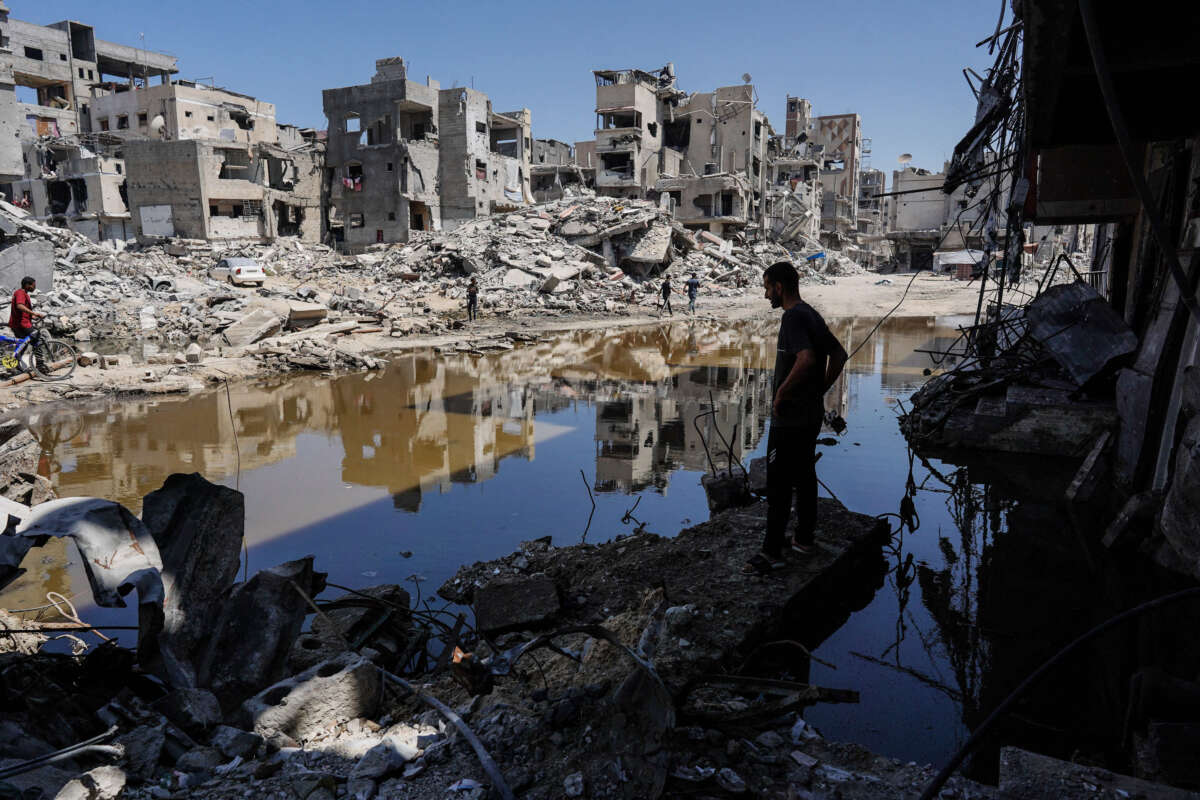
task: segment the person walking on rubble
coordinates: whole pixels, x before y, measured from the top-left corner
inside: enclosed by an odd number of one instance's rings
[[[671,305],[670,297],[672,290],[669,276],[664,278],[661,289],[661,292],[663,300],[662,307],[669,315],[673,316],[673,311]]]
[[[33,277],[27,276],[22,278],[19,289],[14,292],[10,305],[10,315],[8,324],[16,339],[31,337],[31,343],[36,363],[39,369],[44,369],[42,349],[39,333],[34,330],[33,323],[34,318],[43,318],[46,314],[34,311],[31,295],[36,289],[36,281]]]
[[[478,297],[478,286],[475,278],[471,277],[467,289],[467,308],[469,321],[474,321],[477,319]]]
[[[690,314],[695,314],[695,306],[700,283],[696,276],[696,272],[692,272],[686,283],[687,294],[689,299],[688,310]]]
[[[782,261],[771,265],[763,274],[764,295],[773,308],[783,308],[778,336],[772,414],[767,447],[767,526],[762,548],[744,567],[747,573],[765,573],[784,566],[785,533],[795,497],[796,523],[794,538],[786,543],[792,552],[801,556],[809,555],[814,547],[817,503],[817,480],[815,468],[815,447],[824,415],[823,397],[840,375],[848,357],[846,352],[818,312],[800,298],[798,273],[790,262]]]

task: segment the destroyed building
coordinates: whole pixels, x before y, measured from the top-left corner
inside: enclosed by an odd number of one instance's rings
[[[766,225],[768,234],[776,241],[820,250],[820,239],[822,185],[820,178],[820,153],[808,141],[796,143],[793,136],[773,136],[768,145],[766,196]]]
[[[551,139],[535,139],[533,143],[533,154],[531,170],[531,190],[536,202],[541,203],[556,200],[594,187],[595,171],[590,165],[580,165],[576,159],[576,149],[569,144]]]
[[[450,230],[467,220],[517,208],[532,202],[530,183],[532,156],[531,115],[528,109],[503,114],[494,112],[487,95],[469,88],[442,89],[431,77],[423,84],[408,80],[406,62],[397,57],[376,60],[376,73],[368,84],[323,90],[323,108],[328,121],[326,220],[333,242],[346,251],[357,252],[374,243],[407,242],[410,230]]]
[[[144,241],[173,237],[233,241],[265,241],[281,236],[297,236],[307,241],[319,241],[321,234],[320,204],[322,167],[321,151],[316,142],[302,149],[289,151],[267,142],[248,148],[246,144],[215,140],[188,139],[168,141],[134,139],[124,143],[130,209],[137,235]]]
[[[275,105],[228,89],[186,81],[168,81],[158,85],[137,87],[110,82],[91,85],[91,132],[109,132],[120,138],[212,139],[251,144],[276,142],[277,138]]]
[[[861,119],[857,113],[817,117],[814,138],[823,148],[821,179],[823,188],[822,227],[827,246],[838,249],[853,241],[858,230],[858,214],[861,173],[864,150]]]

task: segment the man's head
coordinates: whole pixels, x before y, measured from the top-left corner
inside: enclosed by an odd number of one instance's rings
[[[27,276],[21,279],[21,289],[22,289],[28,292],[32,291],[36,289],[36,281],[33,277]]]
[[[799,276],[794,266],[789,261],[780,261],[769,266],[763,275],[764,296],[771,302],[772,308],[778,308],[782,306],[787,298],[798,297]]]

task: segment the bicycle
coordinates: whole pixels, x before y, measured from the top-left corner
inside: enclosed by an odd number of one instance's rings
[[[19,339],[0,334],[0,366],[9,372],[31,372],[44,380],[55,381],[64,380],[72,374],[77,364],[78,354],[73,346],[61,340],[38,336],[35,343],[35,334],[39,332],[37,327],[26,337]],[[26,365],[22,365],[22,359],[26,359]]]

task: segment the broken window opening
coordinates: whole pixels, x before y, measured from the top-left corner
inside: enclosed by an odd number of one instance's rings
[[[841,159],[831,159],[825,161],[823,168],[828,171],[833,170],[845,170],[845,161]]]
[[[720,216],[733,216],[735,213],[734,193],[730,192],[723,192],[720,196]]]
[[[663,127],[663,144],[668,147],[681,150],[685,150],[689,147],[691,127],[686,117],[665,123]]]
[[[667,191],[667,193],[670,197],[672,213],[682,205],[682,190]]]
[[[138,112],[138,123],[140,127],[146,127],[148,124],[148,114],[143,112]]]
[[[430,230],[432,226],[430,225],[428,208],[424,203],[415,201],[410,204],[410,228],[413,230]]]
[[[54,215],[58,215],[65,214],[70,205],[72,197],[72,192],[70,187],[66,181],[54,181],[46,184],[46,188],[49,214]]]
[[[363,168],[361,162],[349,162],[346,166],[346,177],[353,179],[363,177]]]
[[[190,118],[193,116],[193,112],[189,111],[185,111],[185,116],[186,118]]]
[[[518,132],[514,129],[499,129],[493,128],[489,139],[489,150],[507,157],[516,158],[519,152],[519,139]]]
[[[223,160],[218,175],[220,179],[250,180],[249,170],[251,165],[249,155],[246,151],[234,149],[219,150]]]
[[[436,127],[433,123],[432,110],[425,111],[399,111],[396,116],[396,125],[397,135],[400,140],[421,140],[427,136],[436,133]]]
[[[649,122],[646,126],[648,133],[653,137],[657,137],[658,127],[656,122]]]
[[[117,129],[129,129],[129,119],[127,115],[119,115],[117,119]]]
[[[386,144],[390,144],[392,140],[392,116],[389,114],[373,122],[368,130],[367,145]]]
[[[387,162],[387,164],[386,168],[388,172],[392,172],[394,170],[394,166],[393,162]]]
[[[615,111],[603,112],[599,114],[600,123],[598,127],[604,130],[623,128],[640,128],[642,120],[641,112],[633,110]]]
[[[24,56],[32,60],[40,61],[44,61],[44,55],[42,49],[25,46],[24,49]]]
[[[361,131],[361,121],[358,114],[354,113],[345,116],[343,128],[344,132],[349,133],[357,133]]]
[[[100,131],[110,131],[110,124],[109,119],[105,118],[100,120],[99,121]]]
[[[123,170],[122,164],[118,162],[114,164],[116,174],[122,174]]]
[[[396,212],[392,211],[388,211],[388,217],[387,215],[388,221],[395,221],[396,219]]]
[[[600,156],[602,168],[609,173],[615,173],[617,177],[628,180],[633,178],[633,163],[632,154],[628,151],[603,153]]]
[[[364,215],[361,213],[351,213],[349,216],[349,226],[352,228],[363,228],[365,224]]]
[[[762,135],[762,130],[763,126],[761,121],[756,121],[754,124],[754,139],[761,139]]]
[[[487,124],[478,120],[475,124],[476,133],[483,134],[487,133]]]
[[[476,160],[475,165],[475,176],[477,180],[487,181],[487,165],[485,161],[481,160]]]
[[[206,120],[210,122],[214,122],[215,120],[213,115],[207,115]]]

